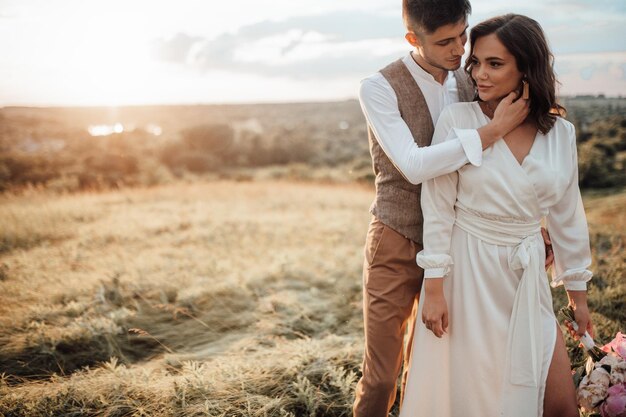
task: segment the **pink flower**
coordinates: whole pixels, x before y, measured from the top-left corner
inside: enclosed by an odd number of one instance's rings
[[[612,367],[615,366],[621,362],[625,361],[614,353],[610,353],[604,357],[599,361],[595,363],[595,368],[600,367],[603,365],[608,365]]]
[[[616,385],[626,383],[626,361],[621,360],[618,364],[611,367],[610,380],[611,385]]]
[[[626,384],[618,384],[609,388],[607,392],[608,396],[600,408],[601,414],[604,417],[626,417]]]
[[[590,384],[604,386],[607,390],[610,383],[610,374],[603,368],[600,367],[593,370],[589,376],[589,380]]]
[[[577,390],[577,397],[578,403],[583,409],[585,411],[589,412],[594,410],[596,406],[606,398],[610,381],[610,374],[605,369],[600,367],[595,369],[588,375],[583,378]]]
[[[612,350],[618,354],[621,358],[626,360],[626,336],[620,332],[618,332],[613,340],[601,348],[604,352],[609,352]]]

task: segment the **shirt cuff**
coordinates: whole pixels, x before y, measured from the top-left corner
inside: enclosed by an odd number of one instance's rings
[[[568,270],[556,277],[553,277],[551,284],[552,287],[556,287],[560,285],[564,285],[566,290],[582,291],[587,289],[586,282],[592,278],[592,272],[584,268],[576,269]]]
[[[567,291],[585,291],[587,290],[587,286],[585,281],[564,281],[564,286]]]
[[[449,273],[451,265],[453,264],[451,256],[446,254],[425,255],[423,250],[416,255],[416,261],[418,265],[424,269],[424,278],[438,278],[445,277]]]
[[[441,278],[446,276],[449,271],[449,268],[430,268],[424,270],[424,279],[437,278]]]
[[[459,139],[468,160],[473,166],[481,166],[482,162],[482,156],[483,152],[481,139],[476,129],[465,129],[453,128],[454,132]]]

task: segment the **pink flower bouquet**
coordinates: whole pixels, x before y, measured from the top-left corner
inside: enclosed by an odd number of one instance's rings
[[[616,385],[611,386],[607,391],[608,396],[604,401],[600,408],[601,415],[604,417],[626,417],[626,383],[621,383]]]
[[[626,336],[619,331],[616,336],[611,342],[600,348],[593,341],[587,333],[580,341],[588,356],[586,364],[573,371],[574,379],[576,386],[578,404],[584,415],[590,416],[615,417],[626,417]],[[564,308],[560,311],[570,323],[575,324],[572,311],[568,308]]]

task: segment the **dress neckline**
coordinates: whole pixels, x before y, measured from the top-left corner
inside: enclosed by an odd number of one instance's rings
[[[533,139],[533,141],[526,155],[519,161],[510,148],[502,136],[493,144],[494,148],[499,142],[505,148],[504,152],[508,154],[512,160],[513,160],[521,167],[523,167],[526,160],[530,157],[537,142],[537,140],[542,133],[538,129]],[[484,117],[485,123],[489,123],[492,119],[487,116],[482,110],[478,101],[474,101],[474,110]]]

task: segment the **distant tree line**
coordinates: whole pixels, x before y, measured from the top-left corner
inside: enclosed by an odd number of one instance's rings
[[[195,173],[201,173],[212,172],[227,168],[246,167],[257,167],[310,161],[315,155],[315,146],[307,137],[308,131],[288,132],[279,128],[265,136],[247,131],[237,136],[233,128],[227,124],[208,124],[193,127],[182,131],[180,140],[171,142],[161,149],[159,159],[166,166],[175,174],[179,174],[184,170]]]
[[[259,131],[241,129],[229,121],[207,123],[181,129],[176,135],[165,137],[156,137],[141,129],[102,137],[90,137],[83,129],[67,128],[43,119],[10,120],[0,114],[0,191],[28,186],[34,186],[62,190],[98,189],[127,186],[160,184],[179,178],[199,176],[237,177],[242,170],[250,171],[259,168],[295,164],[310,167],[300,171],[324,170],[344,166],[347,178],[373,181],[369,156],[365,123],[324,124],[323,120],[303,121],[297,125],[276,123]],[[585,100],[582,106],[568,106],[568,118],[576,126],[578,146],[580,184],[584,189],[626,186],[626,116],[620,107],[604,109],[609,116],[602,117],[602,107],[587,105]],[[49,137],[60,138],[56,142]]]
[[[582,188],[602,188],[626,185],[626,118],[614,116],[604,120],[598,120],[586,126],[579,124],[577,136],[579,169],[579,182]]]

